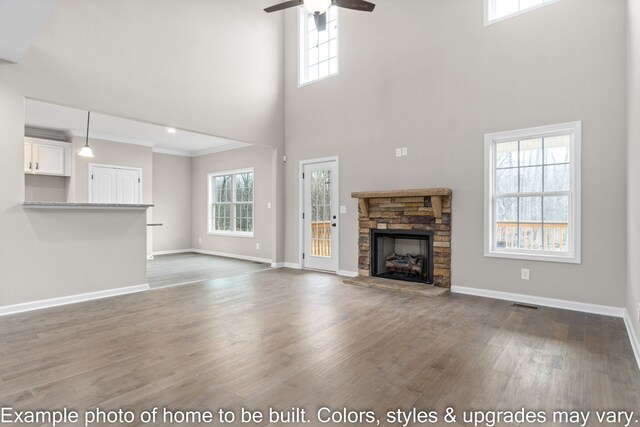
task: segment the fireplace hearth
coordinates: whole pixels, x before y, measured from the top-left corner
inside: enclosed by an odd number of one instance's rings
[[[451,210],[452,190],[445,188],[363,192],[354,192],[351,196],[358,199],[359,207],[358,272],[360,277],[378,277],[433,285],[443,288],[451,288]]]

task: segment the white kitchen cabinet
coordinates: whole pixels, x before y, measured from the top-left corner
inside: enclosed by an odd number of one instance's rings
[[[71,144],[63,142],[54,141],[31,138],[25,138],[24,157],[24,168],[26,174],[32,174],[66,176],[70,176],[70,164]]]
[[[32,143],[28,142],[24,142],[24,172],[27,173],[31,173],[32,169]]]

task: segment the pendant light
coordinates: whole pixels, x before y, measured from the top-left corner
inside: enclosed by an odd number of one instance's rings
[[[78,154],[79,156],[93,158],[94,156],[92,150],[89,145],[89,132],[90,116],[91,112],[89,110],[88,114],[87,123],[86,141],[85,145],[80,151]]]

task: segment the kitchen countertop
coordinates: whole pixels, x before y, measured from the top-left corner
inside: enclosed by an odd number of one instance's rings
[[[27,201],[21,205],[25,208],[45,208],[68,209],[145,209],[155,206],[152,204],[111,204],[89,203],[56,202],[34,201]]]

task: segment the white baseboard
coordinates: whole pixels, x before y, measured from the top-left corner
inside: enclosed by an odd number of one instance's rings
[[[271,267],[274,268],[283,268],[285,267],[285,263],[283,262],[279,262],[281,263],[271,263]]]
[[[456,286],[452,286],[451,291],[454,293],[464,294],[517,302],[536,305],[563,309],[588,313],[611,316],[623,318],[625,308],[583,303],[557,299],[496,291],[474,288]]]
[[[163,251],[155,251],[153,252],[153,256],[167,255],[176,254],[187,253],[194,252],[194,249],[190,248],[188,249],[169,250]]]
[[[630,314],[625,307],[624,314],[624,319],[627,331],[631,344],[639,369],[640,369],[640,341],[638,340],[638,336],[635,332],[635,328]]]
[[[338,270],[336,273],[338,276],[347,277],[353,278],[358,276],[358,272],[342,270]]]
[[[297,269],[301,269],[302,268],[300,264],[298,263],[293,263],[285,262],[284,265],[285,268]]]
[[[250,261],[271,264],[272,260],[271,259],[261,258],[249,256],[235,254],[212,251],[200,249],[192,249],[191,252],[209,255],[224,257],[237,259]]]
[[[1,316],[42,309],[99,299],[145,291],[149,289],[149,284],[140,285],[113,289],[73,295],[42,300],[12,305],[0,306],[0,316]]]

